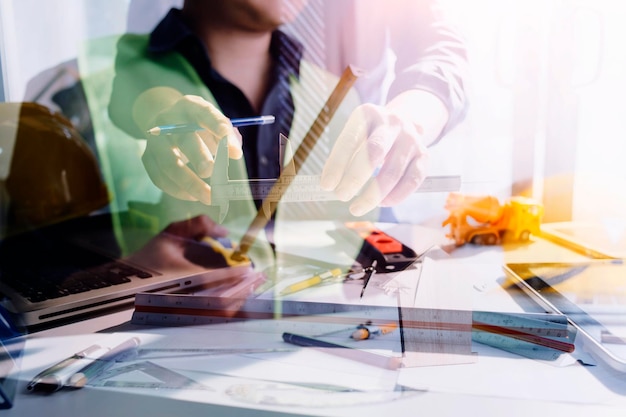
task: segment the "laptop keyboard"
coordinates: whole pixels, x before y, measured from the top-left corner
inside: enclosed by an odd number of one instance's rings
[[[150,272],[144,271],[119,262],[111,262],[95,268],[83,270],[76,270],[60,269],[48,271],[37,270],[33,271],[27,268],[7,274],[3,274],[2,281],[31,302],[38,302],[61,297],[131,282],[130,277],[149,278],[153,276]]]
[[[0,245],[0,281],[11,288],[31,302],[39,302],[108,287],[126,284],[131,282],[131,276],[143,279],[153,277],[152,273],[142,270],[74,245],[58,241],[53,244],[48,241],[36,241],[37,252],[32,254],[33,241],[24,240],[13,241],[10,245]]]

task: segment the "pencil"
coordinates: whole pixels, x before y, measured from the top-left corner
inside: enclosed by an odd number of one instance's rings
[[[342,275],[342,271],[339,267],[331,270],[320,273],[313,276],[304,280],[297,282],[284,288],[280,293],[280,295],[288,295],[320,284],[331,279],[339,277]]]
[[[173,124],[157,126],[148,130],[147,133],[154,136],[178,134],[181,133],[187,133],[204,130],[204,128],[194,123],[187,124]],[[265,116],[238,118],[234,118],[230,120],[233,126],[237,127],[272,124],[276,121],[274,115],[263,115]]]

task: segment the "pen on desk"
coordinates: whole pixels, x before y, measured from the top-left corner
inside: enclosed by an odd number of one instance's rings
[[[186,133],[204,130],[204,128],[194,123],[188,124],[173,124],[157,126],[148,130],[147,133],[154,136],[175,134],[180,133]],[[263,115],[265,116],[238,118],[234,118],[230,120],[233,126],[237,127],[272,124],[276,121],[274,115]]]
[[[120,358],[136,348],[140,343],[140,338],[134,337],[123,342],[81,369],[69,378],[67,385],[74,388],[81,388],[86,385],[89,381],[102,373],[116,362],[116,360]]]
[[[320,284],[324,282],[342,276],[342,271],[339,267],[331,270],[320,273],[301,281],[295,283],[286,287],[280,291],[280,295],[288,295]]]
[[[41,372],[34,377],[27,386],[27,390],[35,392],[43,392],[52,393],[62,388],[69,380],[72,375],[89,364],[95,359],[105,354],[109,350],[98,345],[93,345],[50,367]]]
[[[397,369],[401,363],[401,358],[397,357],[381,355],[363,350],[356,349],[309,337],[286,332],[282,336],[283,340],[288,343],[299,346],[306,347],[323,348],[325,352],[331,353],[337,356],[343,357],[352,360],[358,361],[365,364],[388,369]]]

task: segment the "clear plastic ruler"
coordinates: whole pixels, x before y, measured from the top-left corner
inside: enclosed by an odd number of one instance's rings
[[[498,312],[408,308],[393,306],[378,306],[358,304],[344,304],[262,299],[233,299],[188,295],[141,293],[136,296],[132,323],[142,325],[171,326],[182,326],[230,323],[233,328],[256,332],[272,332],[297,331],[306,328],[309,334],[322,334],[331,331],[368,322],[378,325],[395,322],[400,325],[403,351],[422,351],[425,341],[434,340],[441,345],[462,345],[468,337],[475,341],[543,360],[546,352],[555,355],[573,351],[575,334],[564,315],[536,313],[504,313]],[[471,317],[471,324],[466,321],[468,313]]]
[[[235,200],[264,200],[264,210],[270,213],[269,205],[279,202],[330,201],[337,199],[333,192],[324,190],[320,187],[320,175],[297,175],[293,167],[286,167],[280,177],[275,179],[239,180],[230,180],[228,174],[229,159],[227,155],[227,145],[225,141],[220,141],[216,155],[213,173],[210,179],[212,205],[219,206],[220,219],[228,212],[229,202]],[[451,176],[427,176],[416,192],[420,193],[427,192],[443,192],[458,191],[461,186],[461,176],[449,175]],[[289,148],[289,139],[282,135],[280,136],[281,148]]]
[[[116,368],[106,371],[97,377],[87,383],[87,385],[95,387],[126,388],[172,389],[181,389],[212,390],[212,388],[197,382],[183,375],[149,361],[145,361]],[[134,377],[133,379],[123,377],[132,373]]]
[[[355,404],[361,404],[369,402],[388,401],[407,396],[419,394],[422,390],[408,388],[397,385],[393,391],[363,391],[345,386],[325,383],[293,381],[276,381],[270,378],[241,378],[218,372],[205,371],[202,374],[209,374],[231,383],[226,391],[227,394],[235,397],[251,390],[256,395],[273,395],[271,403],[276,405],[276,400],[298,394],[312,396],[312,403],[319,407],[320,401],[325,401],[324,394],[347,394],[351,397],[358,393],[364,393],[353,400]],[[150,361],[143,361],[116,368],[106,372],[88,383],[92,387],[146,389],[157,390],[187,390],[218,391],[218,389],[205,385],[183,375]],[[349,397],[340,400],[339,405],[345,405],[346,401],[352,401]]]

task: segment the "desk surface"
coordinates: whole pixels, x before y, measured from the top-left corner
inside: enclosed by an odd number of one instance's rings
[[[417,409],[431,416],[457,416],[461,415],[506,416],[550,415],[555,416],[602,415],[623,415],[626,405],[626,376],[613,374],[603,366],[585,366],[578,363],[549,363],[529,359],[476,343],[472,345],[476,360],[464,364],[403,368],[393,372],[396,383],[416,390],[398,399],[376,399],[372,396],[360,403],[356,400],[343,405],[332,402],[325,406],[320,402],[307,405],[273,405],[256,403],[248,396],[248,402],[225,398],[219,387],[203,395],[187,390],[159,390],[143,388],[124,389],[88,387],[78,390],[62,390],[51,395],[28,394],[25,387],[29,380],[41,370],[112,333],[127,333],[153,337],[161,336],[171,344],[184,344],[187,339],[211,347],[239,344],[261,343],[265,346],[278,346],[280,333],[264,333],[234,328],[227,325],[160,329],[148,326],[129,325],[132,309],[73,324],[32,334],[28,338],[24,352],[15,408],[1,413],[6,416],[29,416],[44,415],[48,417],[76,415],[102,416],[241,415],[278,415],[387,415],[415,415]],[[473,308],[525,310],[537,307],[521,294],[506,293],[497,283],[502,277],[501,265],[506,262],[572,260],[583,257],[544,240],[535,239],[532,243],[507,248],[466,246],[449,251],[449,258],[444,262],[456,264],[459,270],[467,271],[471,280]],[[235,355],[235,359],[196,359],[180,373],[193,377],[228,369],[227,363],[238,364],[238,377],[254,375],[245,371],[246,366],[267,370],[260,357]],[[386,231],[408,244],[412,242],[417,249],[444,242],[440,233],[417,227],[383,225]],[[328,357],[311,367],[282,362],[269,370],[270,377],[283,369],[298,369],[299,375],[316,374],[341,359]],[[383,303],[390,292],[384,277],[380,277],[365,297],[364,302]],[[333,288],[326,287],[311,296],[333,299]],[[361,375],[364,381],[377,371],[369,370]],[[380,379],[388,377],[390,373],[381,373]]]

